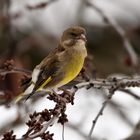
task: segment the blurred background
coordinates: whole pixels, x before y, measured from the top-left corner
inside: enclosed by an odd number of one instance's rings
[[[140,72],[139,66],[140,46],[140,0],[135,0],[131,1],[125,0],[47,0],[0,0],[0,65],[1,69],[7,60],[13,60],[14,65],[19,68],[23,68],[32,71],[35,66],[52,50],[58,45],[59,39],[65,29],[71,26],[78,25],[82,26],[86,29],[88,44],[87,42],[88,56],[85,63],[87,73],[93,78],[106,78],[113,75],[130,75],[138,75]],[[96,138],[104,140],[118,140],[125,139],[136,132],[137,125],[139,127],[140,111],[140,104],[139,100],[134,98],[123,92],[117,92],[112,101],[106,109],[104,114],[97,124],[94,135]],[[31,104],[29,103],[23,106],[16,105],[9,107],[7,103],[20,93],[20,81],[24,74],[7,74],[3,80],[3,76],[0,77],[0,114],[4,114],[0,118],[0,136],[7,130],[14,129],[17,137],[21,137],[25,130],[27,129],[25,123],[28,119],[28,114],[36,110],[42,110],[46,107],[53,107],[50,102],[43,98]],[[85,90],[83,89],[78,92],[75,97],[75,102],[74,106],[68,106],[67,113],[69,120],[68,124],[66,124],[65,136],[65,140],[70,140],[72,135],[73,140],[79,139],[84,140],[88,134],[93,120],[105,98],[103,95],[106,95],[105,91],[97,90]],[[60,127],[62,130],[62,125],[56,125],[51,131],[55,133],[54,138],[58,140],[61,139]],[[137,95],[140,95],[139,88],[131,88],[129,90]],[[140,140],[140,136],[136,139],[131,140]]]

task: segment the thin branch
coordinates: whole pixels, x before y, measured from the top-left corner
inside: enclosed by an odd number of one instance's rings
[[[82,132],[79,128],[78,126],[77,128],[77,125],[69,123],[66,124],[67,127],[72,129],[78,133],[80,137],[84,137],[82,138],[87,139],[87,135]],[[102,140],[95,137],[92,137],[92,140]]]
[[[57,116],[53,116],[49,121],[44,123],[42,129],[38,132],[34,134],[30,134],[28,137],[32,139],[37,137],[44,133],[45,133],[45,132],[48,128],[49,126],[53,125],[56,120],[57,120],[59,115],[55,115]]]
[[[99,111],[92,123],[92,124],[88,137],[89,140],[93,139],[92,138],[91,139],[93,131],[98,120],[101,115],[103,115],[103,112],[105,108],[110,101],[113,95],[114,95],[114,91],[113,91],[111,92],[110,92],[108,96],[107,97],[107,98],[102,105],[102,106]]]
[[[123,119],[123,121],[131,127],[134,127],[134,125],[130,118],[129,117],[127,113],[126,113],[122,110],[122,106],[119,106],[121,105],[116,102],[112,100],[110,100],[109,105],[110,105],[109,108],[110,106],[113,110],[114,111]],[[103,99],[107,99],[107,93],[105,94],[100,94],[105,98]],[[106,92],[104,89],[103,92]],[[125,93],[124,91],[123,93]]]
[[[132,63],[134,67],[137,67],[139,63],[137,54],[136,53],[127,36],[126,37],[126,33],[125,30],[112,18],[108,16],[110,15],[108,15],[96,5],[95,4],[90,2],[86,0],[85,1],[87,5],[95,10],[96,10],[97,14],[98,12],[99,14],[104,20],[104,22],[105,22],[110,25],[110,26],[114,28],[114,29],[120,36],[123,42],[123,45],[125,49],[129,55],[131,59]]]
[[[129,87],[140,87],[140,78],[132,77],[128,77],[126,78],[120,78],[122,79],[112,78],[105,79],[97,78],[96,80],[92,80],[88,82],[85,82],[79,83],[70,89],[70,91],[75,93],[78,90],[84,88],[88,89],[90,88],[105,89],[109,89],[113,87],[114,85],[117,86],[118,86],[118,90],[126,92],[127,92],[129,91],[124,88]],[[37,97],[42,97],[46,95],[50,95],[45,91],[38,91],[36,95],[35,93],[33,96],[34,98]],[[132,92],[130,93],[126,93],[130,95],[132,95],[130,96],[137,98],[135,99],[140,100],[140,96],[136,95],[135,96]],[[27,94],[28,95],[23,95],[22,101],[23,100],[29,95]],[[61,87],[60,90],[63,90]],[[57,93],[56,96],[58,96]]]
[[[63,93],[61,94],[57,94],[56,96],[56,93],[49,94],[48,99],[51,100],[52,100],[57,103],[56,104],[54,108],[49,110],[47,109],[41,112],[35,112],[31,115],[30,116],[30,121],[27,122],[27,124],[29,128],[27,132],[23,136],[23,138],[27,138],[32,139],[39,137],[41,137],[43,139],[42,137],[45,137],[46,139],[46,135],[50,137],[52,137],[53,134],[49,134],[49,130],[48,132],[46,132],[48,128],[48,127],[52,126],[57,119],[59,123],[63,124],[68,121],[67,119],[67,115],[65,113],[66,108],[66,104],[70,103],[73,104],[73,97],[75,93],[78,89],[74,87],[69,91],[63,90]]]
[[[91,140],[91,137],[96,124],[100,116],[103,115],[103,112],[105,108],[110,101],[112,97],[115,93],[115,91],[120,89],[124,89],[128,86],[129,88],[130,86],[135,87],[135,83],[139,88],[140,84],[140,81],[136,78],[137,79],[136,82],[133,78],[133,80],[128,78],[126,79],[127,78],[121,79],[115,79],[117,78],[110,80],[109,78],[109,81],[103,81],[103,83],[109,83],[110,81],[111,80],[112,82],[112,84],[110,84],[110,88],[107,89],[109,89],[109,93],[107,97],[107,98],[102,105],[102,106],[96,116],[94,120],[93,121],[88,137],[89,140]]]
[[[92,87],[94,88],[101,89],[109,89],[113,87],[114,86],[118,86],[118,90],[123,89],[125,89],[127,87],[140,87],[140,78],[138,77],[139,78],[134,77],[120,78],[118,79],[114,77],[115,78],[111,78],[103,79],[97,78],[96,80],[92,80],[89,82],[85,82],[77,84],[76,87],[79,89],[86,87],[88,89]]]
[[[140,100],[140,96],[139,96],[131,91],[132,90],[126,89],[123,89],[119,90],[133,97],[138,100]]]
[[[117,79],[117,78],[98,79],[87,82],[80,83],[68,90],[63,89],[63,93],[57,94],[56,96],[56,93],[49,94],[48,99],[55,102],[56,104],[54,108],[50,110],[46,109],[44,111],[40,112],[36,112],[30,115],[30,120],[25,124],[27,124],[29,128],[28,130],[23,137],[24,138],[28,138],[30,139],[38,137],[52,137],[53,134],[49,134],[49,132],[46,132],[49,126],[54,124],[54,122],[57,118],[61,124],[63,124],[69,120],[67,120],[67,116],[65,113],[68,102],[69,103],[73,104],[74,96],[75,92],[80,89],[82,88],[86,88],[88,89],[90,88],[107,89],[109,90],[109,93],[101,108],[93,121],[92,128],[91,126],[90,132],[88,138],[91,139],[92,134],[94,130],[96,124],[100,116],[102,115],[105,108],[110,101],[116,90],[124,89],[127,87],[140,87],[140,77],[124,77],[126,78],[121,78]]]
[[[12,70],[8,70],[0,69],[0,75],[5,75],[14,73],[25,74],[31,75],[32,72],[26,69],[14,67],[13,66]]]
[[[50,4],[59,0],[48,0],[50,1],[42,2],[41,2],[36,5],[26,5],[26,7],[28,10],[32,10],[41,9],[46,7]]]

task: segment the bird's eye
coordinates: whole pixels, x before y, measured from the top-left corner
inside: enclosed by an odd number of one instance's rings
[[[71,32],[70,35],[75,36],[77,36],[75,33]]]

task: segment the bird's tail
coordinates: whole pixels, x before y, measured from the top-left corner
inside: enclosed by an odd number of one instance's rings
[[[16,104],[20,102],[23,98],[24,97],[24,93],[19,94],[16,98],[15,96],[14,103]]]
[[[34,89],[34,84],[31,84],[27,89],[16,97],[15,96],[14,102],[15,104],[19,102],[23,99],[25,99],[25,102],[33,93],[34,95],[33,87]]]
[[[25,97],[25,102],[35,93],[34,89],[29,95],[27,95],[26,99]]]

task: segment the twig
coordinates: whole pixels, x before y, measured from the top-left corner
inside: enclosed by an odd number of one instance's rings
[[[42,129],[38,132],[34,134],[30,134],[29,137],[30,138],[32,139],[37,137],[44,133],[48,128],[49,126],[53,125],[56,120],[57,120],[59,115],[55,115],[57,116],[53,116],[49,121],[44,123]]]
[[[132,78],[134,77],[120,78],[118,79],[114,77],[113,78],[101,79],[99,78],[95,80],[93,80],[89,82],[85,82],[77,84],[76,86],[78,89],[86,87],[88,89],[92,87],[94,88],[101,89],[110,89],[111,87],[115,85],[116,87],[116,85],[118,86],[118,90],[123,89],[125,89],[127,87],[140,87],[140,78],[134,78],[136,77]]]
[[[107,97],[106,101],[103,102],[105,103],[103,103],[101,108],[93,121],[92,124],[92,125],[88,136],[89,140],[93,139],[91,137],[96,124],[100,116],[103,115],[103,112],[105,108],[111,99],[114,94],[114,91],[112,91],[112,93],[111,91]]]
[[[77,125],[74,124],[68,123],[66,125],[68,127],[74,130],[75,131],[79,134],[80,137],[82,136],[84,139],[87,139],[87,135],[83,133],[82,131],[79,129],[79,127],[77,127]],[[92,140],[99,140],[98,138],[95,137],[92,137]],[[101,139],[100,139],[101,140]]]
[[[120,91],[124,92],[129,95],[133,97],[138,100],[140,100],[140,96],[139,96],[135,94],[131,91],[128,89],[121,89]]]
[[[78,90],[82,88],[87,88],[87,89],[91,88],[104,89],[109,89],[113,86],[115,85],[113,84],[118,84],[119,86],[118,90],[123,91],[132,96],[138,100],[140,100],[140,96],[136,95],[131,92],[132,93],[128,93],[128,90],[124,89],[126,87],[140,87],[140,78],[132,77],[126,77],[128,78],[123,78],[119,79],[115,78],[103,79],[97,78],[96,80],[92,80],[88,82],[85,82],[79,83],[69,90],[74,93]],[[40,97],[44,97],[45,95],[49,95],[49,93],[44,90],[40,91],[37,92],[37,93],[33,95],[33,99],[38,99]],[[24,94],[21,100],[22,101],[26,99],[29,95],[30,94],[26,94],[25,96]],[[57,96],[63,100],[63,98],[58,96],[58,95],[59,94],[55,93],[54,92],[55,96]],[[63,90],[61,87],[60,90]],[[65,98],[64,101],[65,103]]]
[[[28,70],[21,68],[13,67],[12,70],[8,70],[0,69],[0,75],[4,75],[14,73],[21,73],[19,74],[23,73],[21,74],[27,74],[31,75],[32,72]]]
[[[63,93],[61,94],[57,94],[56,96],[56,93],[49,94],[48,98],[49,100],[53,100],[56,104],[54,108],[49,110],[47,109],[41,112],[34,112],[31,116],[30,114],[30,119],[27,123],[27,124],[29,128],[27,132],[23,136],[23,138],[28,138],[33,139],[39,137],[47,139],[48,137],[51,137],[52,139],[53,134],[49,134],[49,131],[47,131],[48,127],[52,126],[57,119],[59,120],[57,121],[63,125],[63,124],[68,121],[67,119],[67,115],[65,113],[66,108],[66,104],[69,103],[73,104],[73,97],[75,93],[78,89],[74,87],[74,88],[70,89],[72,90],[70,91],[63,90]],[[46,137],[47,134],[47,138]]]
[[[124,77],[126,78],[121,78],[117,79],[117,78],[98,79],[87,82],[80,83],[73,87],[69,90],[63,90],[63,93],[59,94],[50,94],[49,95],[48,99],[54,101],[56,104],[54,108],[50,110],[46,109],[44,111],[40,112],[36,112],[30,115],[30,119],[27,123],[27,124],[29,128],[28,130],[23,137],[23,138],[27,138],[32,139],[37,137],[41,137],[42,139],[47,136],[48,137],[52,137],[53,134],[49,134],[49,130],[48,132],[46,132],[49,126],[53,124],[56,119],[62,124],[63,124],[69,120],[67,120],[67,116],[65,113],[68,102],[69,103],[73,104],[74,96],[75,92],[81,88],[87,88],[87,89],[91,88],[95,88],[104,89],[104,88],[109,90],[109,93],[101,108],[93,121],[93,122],[92,126],[90,130],[89,137],[87,138],[91,139],[91,136],[94,130],[96,124],[100,116],[102,115],[105,108],[110,101],[116,90],[124,89],[127,87],[140,87],[140,77]]]
[[[96,116],[94,120],[93,121],[88,137],[89,140],[91,140],[91,137],[96,124],[100,116],[103,115],[103,112],[105,108],[110,101],[116,90],[123,89],[124,89],[128,86],[129,88],[130,86],[134,87],[136,83],[137,86],[140,86],[140,81],[136,77],[137,81],[131,79],[131,81],[128,77],[126,80],[126,78],[124,79],[111,79],[113,80],[109,79],[112,81],[112,84],[110,84],[109,93],[107,97],[107,98],[102,105],[102,106]],[[109,81],[104,81],[104,83],[108,83],[107,82],[109,83]]]
[[[26,8],[29,10],[33,10],[45,8],[45,7],[54,2],[59,1],[57,0],[50,0],[45,2],[41,2],[38,4],[33,6],[31,5],[26,5]]]
[[[131,127],[134,127],[134,125],[130,118],[129,117],[127,113],[126,113],[122,110],[122,106],[121,106],[116,102],[112,100],[110,100],[109,104],[111,108],[115,111],[116,111],[117,115],[118,113],[119,115],[123,120],[123,121]],[[104,98],[105,100],[107,98],[107,94],[101,94]],[[125,93],[124,91],[123,93]],[[105,91],[104,90],[104,92],[105,92]]]
[[[123,42],[123,45],[125,49],[129,55],[131,59],[131,61],[134,67],[137,67],[139,63],[138,61],[138,57],[134,49],[133,48],[133,47],[130,42],[127,36],[126,37],[126,33],[125,30],[112,18],[108,16],[110,15],[108,15],[103,11],[96,5],[95,4],[90,2],[86,0],[85,0],[86,4],[98,12],[100,16],[104,19],[104,23],[105,22],[110,25],[110,26],[114,28],[114,29],[120,36]]]

